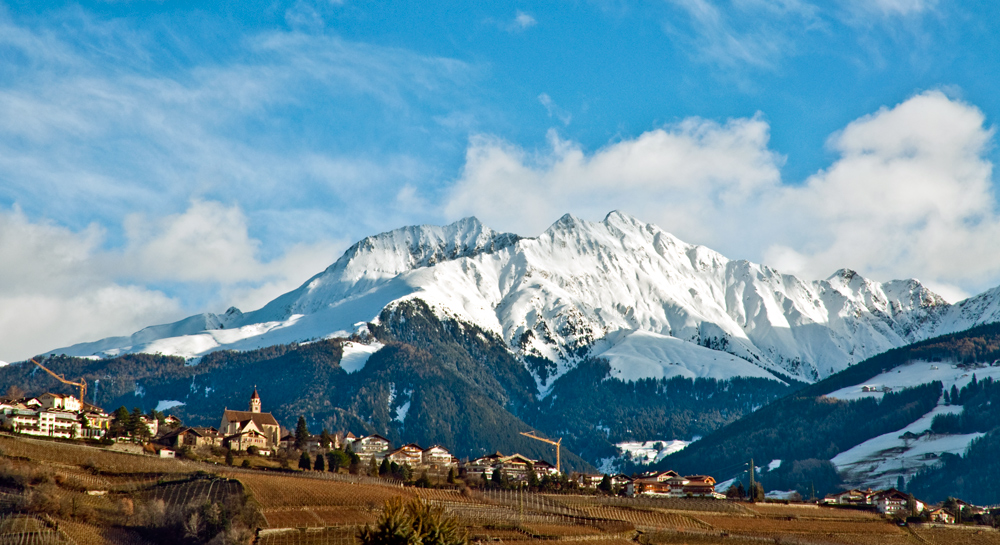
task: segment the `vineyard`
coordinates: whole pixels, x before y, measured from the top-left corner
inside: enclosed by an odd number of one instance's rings
[[[627,498],[602,496],[541,494],[521,490],[425,489],[409,487],[388,479],[320,472],[263,471],[121,453],[83,446],[0,436],[0,471],[6,484],[0,490],[0,513],[22,512],[0,516],[0,544],[154,545],[183,541],[186,530],[177,525],[193,516],[211,518],[225,511],[243,523],[243,542],[261,545],[358,545],[358,528],[377,522],[387,500],[417,498],[441,509],[460,523],[473,543],[527,545],[547,541],[577,542],[581,545],[763,544],[816,545],[1000,545],[1000,533],[991,529],[919,526],[900,527],[872,512],[799,504],[751,504],[721,500],[681,498]]]

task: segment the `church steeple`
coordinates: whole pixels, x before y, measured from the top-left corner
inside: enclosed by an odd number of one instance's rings
[[[261,400],[259,395],[255,386],[250,402],[250,412],[255,413],[261,413]]]

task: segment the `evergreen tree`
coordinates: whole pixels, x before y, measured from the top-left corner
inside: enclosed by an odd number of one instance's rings
[[[501,469],[497,467],[494,471],[492,475],[492,484],[499,487],[503,485],[503,475]]]
[[[327,456],[329,471],[336,472],[341,468],[349,466],[351,462],[351,460],[347,454],[340,450],[333,450],[328,453]]]
[[[391,464],[388,458],[384,458],[378,470],[378,475],[384,477],[390,475],[392,472],[391,468]]]
[[[379,467],[373,455],[369,460],[368,469],[368,475],[374,477],[379,476]]]
[[[318,453],[315,462],[314,466],[314,470],[322,472],[325,471],[325,458],[322,453]]]
[[[115,436],[124,436],[128,435],[132,427],[131,422],[131,416],[127,409],[123,406],[121,406],[113,413],[111,425],[111,433]]]
[[[233,451],[230,449],[228,449],[225,458],[225,464],[228,466],[232,466],[234,463],[234,458]]]
[[[307,452],[303,451],[300,457],[299,464],[299,469],[307,470],[311,469],[312,465],[312,461],[310,456]]]
[[[432,484],[426,471],[423,471],[419,479],[415,482],[415,486],[419,488],[431,488]]]
[[[295,448],[300,449],[304,447],[310,435],[304,416],[300,415],[296,426],[295,435]]]
[[[451,467],[448,474],[447,479],[447,483],[450,484],[456,484],[456,477],[457,477],[455,468]]]
[[[610,476],[607,474],[605,474],[602,479],[599,485],[598,484],[598,489],[606,493],[610,493],[612,489],[612,484]]]
[[[739,482],[737,487],[737,491],[740,499],[744,499],[746,496],[746,491],[742,483],[743,482]]]
[[[324,428],[322,431],[320,438],[320,446],[324,449],[330,449],[333,439],[327,430]]]

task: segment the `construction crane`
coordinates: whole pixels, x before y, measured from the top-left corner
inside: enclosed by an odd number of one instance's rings
[[[530,432],[521,432],[521,435],[541,441],[556,446],[557,458],[557,472],[561,474],[561,455],[560,451],[561,447],[561,437],[558,441],[554,441],[540,437]]]
[[[87,389],[87,385],[85,380],[81,377],[80,382],[73,382],[68,380],[63,376],[55,373],[40,363],[33,359],[30,360],[30,361],[64,384],[77,387],[80,389],[80,402],[84,403]]]

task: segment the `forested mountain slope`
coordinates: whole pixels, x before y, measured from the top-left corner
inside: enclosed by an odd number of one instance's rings
[[[1000,422],[1000,387],[994,378],[1000,375],[1000,324],[992,324],[923,341],[878,355],[815,384],[806,387],[712,433],[682,451],[664,459],[660,465],[686,472],[703,470],[723,478],[740,475],[751,458],[762,466],[781,459],[779,467],[810,467],[810,471],[800,471],[798,482],[789,482],[776,471],[776,486],[794,486],[807,491],[811,481],[825,481],[830,488],[830,462],[850,485],[895,486],[899,481],[930,501],[961,493],[986,503],[1000,502],[1000,491],[977,486],[982,476],[999,474],[1000,460],[990,449],[996,445]],[[767,486],[768,473],[759,476]]]

